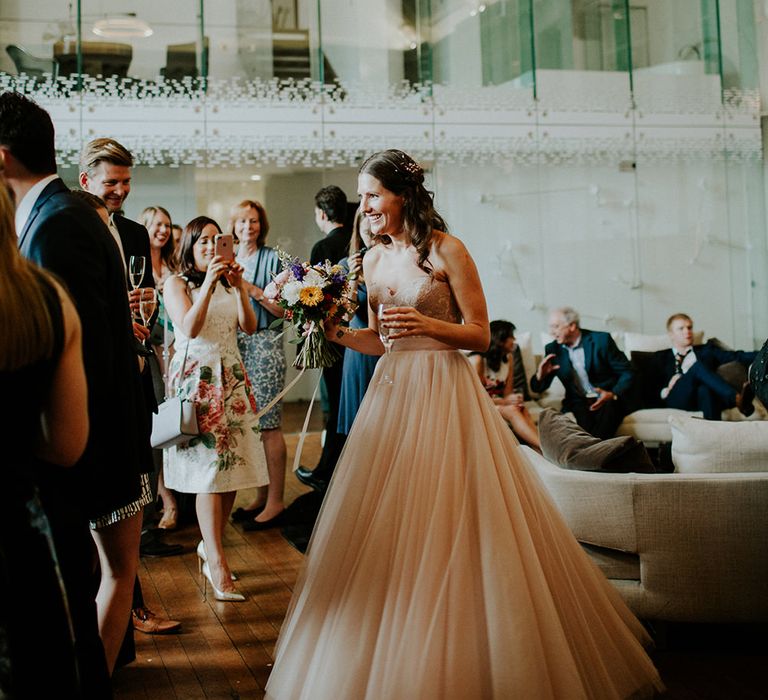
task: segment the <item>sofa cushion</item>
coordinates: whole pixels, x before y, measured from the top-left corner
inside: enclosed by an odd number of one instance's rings
[[[672,433],[668,418],[672,416],[691,417],[703,417],[702,412],[690,412],[679,409],[669,408],[649,408],[635,411],[626,416],[617,430],[616,436],[628,435],[634,437],[647,445],[665,443],[672,443]]]
[[[672,459],[676,472],[687,473],[737,472],[761,472],[768,471],[768,421],[710,421],[688,417],[673,416],[669,419],[672,435]]]
[[[643,444],[632,437],[626,436],[604,440],[594,437],[569,418],[551,409],[546,409],[540,413],[538,423],[542,452],[548,460],[564,468],[591,471],[618,472],[655,472],[654,466]]]
[[[636,351],[650,352],[668,349],[672,346],[668,334],[645,334],[641,333],[625,332],[624,337],[624,351],[629,359],[632,353]],[[704,336],[704,331],[694,331],[693,338],[694,344],[702,344]]]
[[[533,350],[532,336],[530,331],[516,331],[515,334],[516,343],[521,355],[527,384],[529,383],[532,376],[536,371],[537,366]]]

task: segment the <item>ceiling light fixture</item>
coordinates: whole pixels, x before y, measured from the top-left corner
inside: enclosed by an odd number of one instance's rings
[[[150,36],[154,33],[153,30],[147,22],[136,17],[135,13],[128,13],[126,14],[110,16],[97,20],[94,24],[92,29],[93,33],[100,37],[117,39],[122,38],[145,38]]]

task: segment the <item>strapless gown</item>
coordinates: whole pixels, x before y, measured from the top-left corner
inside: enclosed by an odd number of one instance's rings
[[[428,338],[395,340],[392,356],[381,359],[334,472],[277,645],[275,663],[267,687],[267,697],[277,700],[433,700],[619,698],[649,696],[663,685],[643,647],[650,641],[642,626],[575,540],[463,354]],[[440,319],[458,321],[459,313],[448,284],[422,276],[390,299]],[[372,309],[389,292],[371,284]],[[395,379],[392,385],[377,384],[384,371]]]

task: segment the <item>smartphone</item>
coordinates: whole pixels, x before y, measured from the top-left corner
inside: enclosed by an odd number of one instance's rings
[[[215,237],[215,255],[220,256],[226,261],[234,261],[234,237],[230,234],[220,234]]]

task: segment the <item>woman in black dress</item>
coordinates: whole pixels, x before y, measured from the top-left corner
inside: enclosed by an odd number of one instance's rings
[[[85,379],[82,360],[80,322],[71,300],[61,286],[46,273],[20,257],[13,221],[13,207],[5,189],[0,187],[0,382],[4,389],[4,399],[0,404],[0,424],[4,433],[2,480],[0,491],[0,697],[50,697],[53,683],[58,697],[80,697],[82,693],[75,657],[72,628],[47,517],[39,499],[34,475],[39,464],[72,466],[84,451],[88,432]]]

